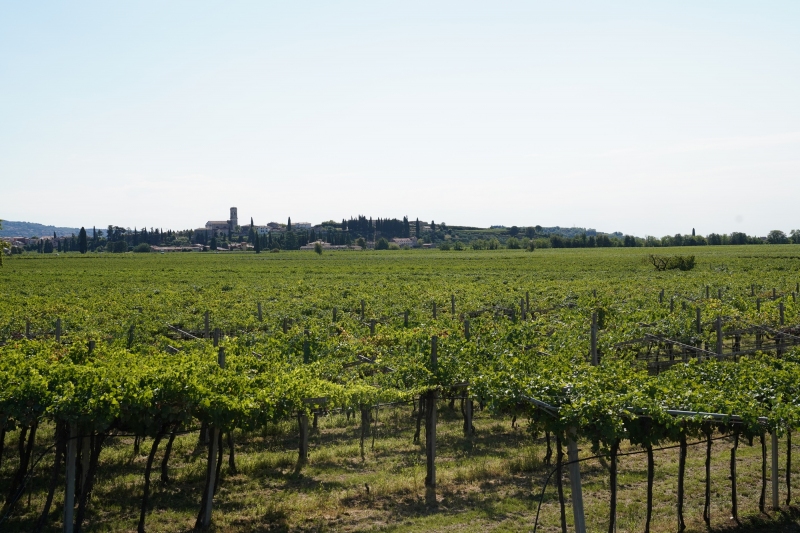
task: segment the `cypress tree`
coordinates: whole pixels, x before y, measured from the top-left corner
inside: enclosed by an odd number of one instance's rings
[[[287,231],[290,232],[292,231],[291,221],[291,217],[288,217]]]
[[[78,251],[84,255],[90,247],[86,241],[86,231],[81,225],[81,230],[78,234]]]

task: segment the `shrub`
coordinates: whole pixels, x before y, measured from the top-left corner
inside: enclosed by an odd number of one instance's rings
[[[453,248],[454,250],[461,251],[465,249],[465,247],[464,243],[458,240],[456,240],[453,244]]]
[[[274,248],[269,252],[272,253],[279,253],[280,251],[280,249],[278,248]]]
[[[512,237],[507,240],[507,241],[506,245],[508,249],[520,249],[521,247],[520,241],[516,238]]]
[[[377,250],[388,250],[389,248],[389,243],[387,239],[383,237],[381,237],[377,242],[375,246],[376,251]]]
[[[389,243],[388,248],[390,250],[399,250],[400,248],[400,246],[396,243]]]
[[[317,255],[322,255],[323,251],[323,248],[321,243],[319,242],[315,242],[314,249],[315,253],[319,254]]]
[[[451,244],[445,240],[438,245],[438,248],[441,250],[447,251],[451,250]]]
[[[695,256],[657,256],[652,254],[648,256],[648,261],[659,271],[678,269],[682,271],[688,271],[693,269],[696,263]]]
[[[151,246],[147,243],[140,243],[135,247],[133,248],[133,252],[138,253],[147,253],[151,251]]]

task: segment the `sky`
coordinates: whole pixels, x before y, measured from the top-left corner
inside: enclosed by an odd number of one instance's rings
[[[0,2],[0,218],[64,226],[198,228],[208,220],[226,220],[231,206],[238,207],[240,222],[340,220],[354,215],[419,218],[455,225],[576,226],[643,236],[742,231],[754,235],[800,227],[800,2],[682,1],[661,2],[413,1],[395,2],[195,2]]]

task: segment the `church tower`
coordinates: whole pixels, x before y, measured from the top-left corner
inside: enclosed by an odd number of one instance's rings
[[[235,231],[237,226],[238,226],[238,212],[237,207],[231,207],[230,210],[230,217],[229,222],[231,231]]]

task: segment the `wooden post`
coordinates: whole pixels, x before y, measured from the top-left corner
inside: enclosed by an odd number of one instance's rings
[[[659,303],[663,303],[664,293],[664,289],[662,288],[659,294]]]
[[[207,467],[207,482],[206,492],[203,496],[203,507],[204,511],[201,524],[204,531],[210,527],[212,514],[213,498],[215,492],[218,450],[220,435],[220,428],[212,428],[210,432],[211,436],[209,444],[209,461]],[[226,364],[225,349],[219,346],[218,355],[218,364],[223,370]],[[214,333],[215,341],[218,341],[219,335],[219,328],[215,328]]]
[[[451,295],[451,313],[454,317],[456,313],[455,297],[454,295]]]
[[[132,349],[134,343],[135,337],[135,324],[131,324],[128,331],[127,347],[129,350]]]
[[[721,300],[722,300],[723,294],[722,288],[719,288],[718,291],[718,299]]]
[[[93,340],[89,340],[88,343],[88,353],[91,354],[92,354],[95,348],[95,341]]]
[[[213,344],[214,348],[219,346],[220,338],[220,331],[219,327],[214,329],[213,340]]]
[[[437,319],[437,309],[436,302],[433,302],[432,307],[432,309],[433,319]]]
[[[426,450],[427,466],[425,483],[426,487],[435,488],[436,484],[436,469],[435,465],[436,447],[437,402],[438,396],[438,389],[432,388],[426,394]],[[431,338],[431,371],[435,372],[438,366],[438,359],[437,355],[438,339],[437,335]]]
[[[578,461],[578,448],[575,439],[576,432],[575,428],[571,428],[568,437],[568,451],[569,471],[574,522],[576,533],[586,533],[586,528],[582,494],[582,489],[580,473],[580,465]]]
[[[674,311],[674,297],[671,297],[670,302],[670,313],[673,313]]]
[[[596,289],[593,289],[593,298],[596,298],[597,296],[597,294]]]
[[[521,319],[524,321],[527,317],[525,305],[525,300],[521,298],[520,301],[520,309]]]
[[[218,452],[219,438],[220,430],[217,428],[212,428],[211,434],[208,470],[207,469],[208,485],[204,499],[204,512],[202,522],[202,529],[207,530],[210,526],[211,522],[214,491],[216,483],[216,468]]]
[[[772,296],[773,300],[777,298],[776,292],[776,288],[773,287],[772,292]]]
[[[56,326],[55,330],[56,342],[60,342],[61,340],[61,320],[59,316],[56,321]]]
[[[701,311],[699,307],[696,307],[696,333],[699,333],[698,334],[702,332],[701,317]]]
[[[464,322],[464,335],[466,340],[470,340],[471,335],[470,330],[470,322],[467,318]]]
[[[406,327],[407,328],[409,324],[409,312],[410,311],[406,310],[404,312],[404,327]]]
[[[209,311],[206,311],[204,315],[204,338],[207,339],[210,337],[209,320]]]
[[[370,336],[374,336],[375,334],[375,324],[376,322],[373,318],[370,322],[369,326],[370,332]]]
[[[365,302],[362,298],[360,301],[360,307],[361,319],[363,320],[365,317]]]
[[[259,322],[263,322],[262,306],[261,302],[258,302],[257,307],[258,314],[258,318]]]
[[[77,448],[78,432],[76,423],[71,423],[69,427],[69,438],[67,442],[66,457],[66,479],[63,521],[63,529],[64,533],[72,533],[74,526],[74,508],[76,477],[76,468]]]
[[[598,360],[597,347],[597,313],[596,311],[592,313],[591,322],[591,329],[590,348],[591,362],[593,366],[597,366],[599,362]]]
[[[710,298],[710,288],[708,285],[705,287],[706,299],[708,299]]]
[[[310,361],[310,346],[309,337],[310,333],[308,329],[304,329],[303,352],[303,360],[304,364],[308,364]]]
[[[777,434],[774,430],[771,434],[771,466],[772,510],[777,511],[780,507],[779,503],[778,462],[778,439]]]
[[[721,322],[721,317],[717,316],[715,323],[716,335],[717,337],[716,352],[718,355],[722,355],[723,347],[723,342]]]
[[[472,398],[466,398],[464,401],[464,433],[465,437],[471,437],[473,432],[472,433],[473,423],[473,412],[474,404]]]
[[[754,297],[755,295],[755,285],[753,284],[751,284],[751,297]]]
[[[26,325],[25,334],[26,338],[30,340],[31,338],[31,334],[30,329],[31,331],[30,323],[30,319],[26,319]]]
[[[336,307],[334,307],[332,313],[332,319],[335,324],[337,322],[337,318],[338,308]]]
[[[288,321],[286,317],[283,317],[282,322],[282,329],[284,334],[287,334],[288,332]]]
[[[301,465],[306,463],[308,458],[309,441],[308,436],[308,415],[303,411],[298,417],[299,430],[300,434],[299,451],[298,463]]]

